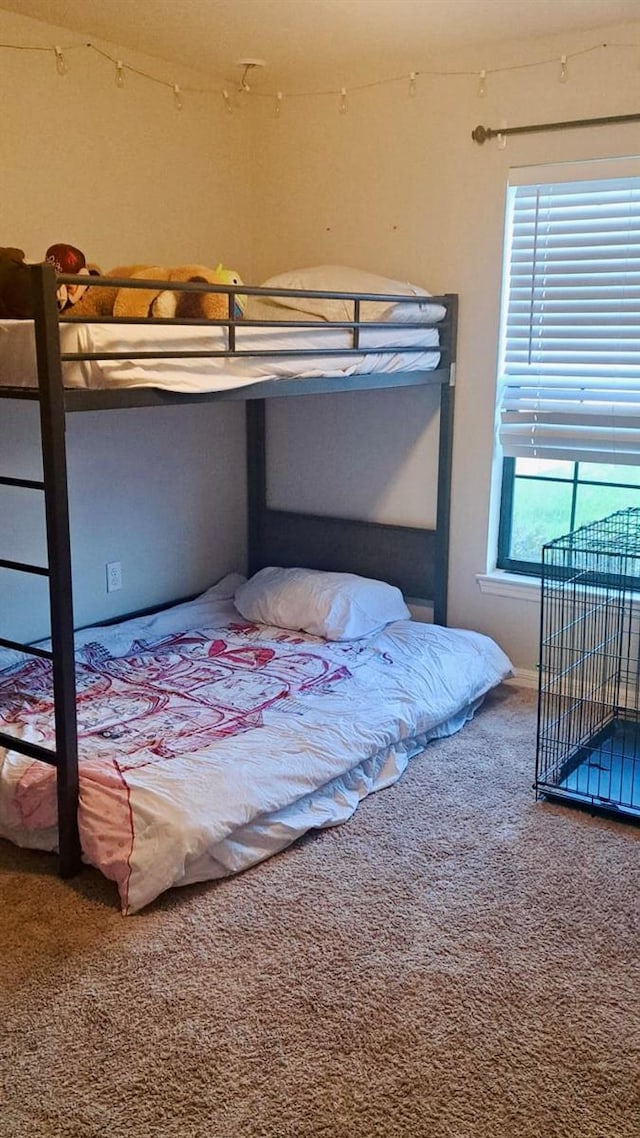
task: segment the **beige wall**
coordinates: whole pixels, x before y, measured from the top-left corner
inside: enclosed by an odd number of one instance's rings
[[[493,142],[478,147],[469,137],[476,124],[496,126],[631,113],[638,82],[638,48],[597,50],[569,60],[569,83],[559,84],[559,56],[602,42],[640,45],[640,24],[575,36],[508,45],[498,49],[432,60],[434,68],[479,70],[551,58],[550,65],[488,76],[487,95],[479,99],[475,77],[420,78],[417,97],[411,99],[405,82],[350,95],[348,114],[338,114],[337,98],[285,99],[279,121],[265,103],[256,112],[255,139],[258,167],[256,267],[259,277],[281,269],[312,263],[345,263],[420,283],[434,292],[455,291],[461,295],[453,487],[453,528],[450,583],[450,621],[492,633],[520,668],[534,669],[537,653],[538,603],[482,594],[475,577],[493,565],[494,541],[490,539],[495,387],[505,191],[510,167],[639,153],[639,124],[512,137],[503,151]],[[369,453],[373,472],[380,463],[389,477],[381,486],[374,477],[366,492],[369,516],[399,521],[433,516],[433,503],[418,472],[428,462],[431,416],[398,392],[391,401],[376,395],[361,398],[380,402],[380,415]],[[334,430],[361,442],[362,401],[357,407],[337,402],[324,415],[321,443],[314,445],[314,426],[294,443],[306,463],[306,503],[321,510],[324,497],[361,510],[364,496],[350,490],[350,452],[345,463],[326,462],[326,440]],[[410,453],[407,447],[404,407],[408,405],[413,434]],[[278,484],[278,505],[292,501],[294,494]],[[410,461],[415,461],[409,485],[405,476]],[[305,430],[296,409],[296,432]],[[282,419],[288,410],[280,406],[273,411]],[[278,423],[280,436],[286,438],[286,423]]]
[[[128,73],[124,90],[115,88],[113,65],[85,47],[67,53],[69,72],[62,78],[57,75],[52,54],[2,51],[2,244],[22,246],[30,260],[39,260],[54,241],[73,242],[104,269],[127,262],[228,264],[251,278],[251,168],[248,131],[244,119],[227,115],[219,97],[187,95],[184,111],[176,112],[171,91]],[[244,414],[241,405],[139,410],[68,417],[68,432],[76,619],[81,624],[200,590],[228,571],[243,567],[246,554],[246,492],[244,462]],[[46,594],[39,583],[0,570],[0,607],[4,636],[33,638],[46,632]],[[5,401],[0,404],[0,467],[4,474],[37,467],[37,423],[29,407]],[[41,538],[28,536],[36,505],[26,492],[4,490],[0,496],[4,557],[19,559],[42,554]],[[0,10],[0,42],[36,45],[83,43],[78,36]],[[176,68],[105,45],[110,52],[167,81],[203,86],[203,77],[176,73]],[[105,562],[122,561],[123,591],[106,595]]]
[[[216,264],[220,260],[251,277],[251,165],[247,126],[241,116],[227,115],[219,95],[186,94],[184,111],[176,112],[171,90],[127,71],[124,89],[114,86],[115,65],[83,45],[86,40],[60,29],[0,10],[0,36],[3,43],[39,45],[79,43],[77,49],[67,51],[68,74],[57,76],[52,53],[2,51],[2,242],[22,246],[31,260],[40,259],[50,243],[67,240],[104,268],[134,262]],[[105,43],[106,51],[167,82],[204,87],[204,77]]]

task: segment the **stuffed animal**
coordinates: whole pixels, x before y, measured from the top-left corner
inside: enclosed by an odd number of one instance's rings
[[[146,315],[173,318],[191,318],[226,319],[229,313],[228,295],[223,293],[193,292],[183,292],[169,289],[165,290],[126,289],[122,287],[115,298],[113,313],[118,316],[142,316]],[[197,264],[171,268],[149,267],[137,269],[130,274],[133,278],[181,282],[238,285],[243,283],[236,272],[225,270],[220,263],[215,270]],[[245,298],[236,296],[236,318],[242,315]]]
[[[115,303],[120,291],[119,286],[90,286],[83,291],[82,295],[73,302],[73,315],[93,319],[113,315]],[[145,267],[140,265],[118,266],[104,274],[98,274],[102,279],[117,278],[129,278],[139,275],[145,276]],[[143,315],[149,315],[146,311]]]
[[[169,288],[129,289],[122,287],[90,286],[73,306],[74,315],[92,318],[108,315],[133,318],[151,316],[175,318],[227,319],[229,312],[228,294],[224,293],[184,292]],[[118,278],[160,281],[173,282],[197,282],[214,284],[241,285],[242,281],[238,274],[220,265],[214,270],[201,265],[189,265],[172,268],[134,265],[115,268],[103,275],[107,278]],[[242,317],[246,298],[236,294],[234,316]]]
[[[58,273],[86,276],[99,275],[99,268],[87,265],[84,253],[74,246],[64,243],[56,243],[48,248],[45,257],[45,261],[54,265]],[[57,291],[58,308],[63,313],[76,304],[85,293],[88,288],[88,284],[59,284]]]
[[[234,270],[225,269],[220,262],[215,271],[219,283],[230,286],[234,286],[243,283],[238,273]],[[247,300],[246,295],[235,293],[235,308],[234,315],[238,318],[242,317],[245,311]]]
[[[0,319],[24,319],[33,316],[30,278],[24,252],[20,249],[7,247],[0,247]]]

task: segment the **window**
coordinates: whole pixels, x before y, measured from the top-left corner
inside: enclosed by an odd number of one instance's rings
[[[599,163],[599,169],[617,165],[619,177],[575,179],[575,166],[569,173],[573,180],[531,181],[531,172],[522,172],[528,180],[508,190],[504,288],[501,325],[499,390],[500,416],[499,438],[504,456],[497,567],[528,573],[540,572],[542,543],[627,506],[640,504],[640,172],[640,163],[626,162],[623,174],[615,161]]]

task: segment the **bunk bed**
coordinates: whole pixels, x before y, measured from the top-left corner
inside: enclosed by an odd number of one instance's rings
[[[45,264],[31,266],[35,320],[5,326],[0,355],[0,399],[32,399],[40,405],[43,480],[17,479],[0,470],[0,485],[27,488],[44,495],[48,560],[46,567],[0,559],[0,569],[48,577],[51,620],[51,641],[26,645],[0,637],[0,834],[20,844],[58,850],[60,874],[71,877],[87,859],[118,883],[124,913],[137,910],[171,885],[211,878],[244,868],[290,843],[300,833],[348,818],[362,796],[392,782],[429,739],[456,730],[471,716],[486,692],[509,673],[509,661],[488,637],[446,628],[450,488],[457,306],[456,295],[433,297],[418,314],[407,296],[303,290],[302,299],[341,299],[352,308],[348,319],[317,322],[279,307],[292,290],[240,288],[250,298],[249,319],[237,319],[236,287],[181,282],[177,290],[217,290],[228,297],[228,317],[219,321],[103,318],[94,324],[58,314],[56,289],[80,281]],[[433,600],[434,627],[399,619],[359,639],[333,640],[246,619],[235,603],[243,577],[228,578],[202,595],[156,613],[129,616],[121,625],[74,631],[65,433],[67,413],[231,399],[246,402],[248,491],[248,570],[250,578],[268,566],[297,567],[384,581],[406,595]],[[274,396],[426,385],[440,391],[439,453],[436,526],[430,530],[273,510],[267,505],[265,401]],[[142,828],[155,835],[136,865],[132,842],[124,849],[134,793],[143,801],[150,789],[135,785],[141,765],[160,777],[156,800],[176,799],[182,814],[169,838],[174,862],[159,854],[158,833],[175,825],[165,814],[142,816]],[[131,677],[145,674],[165,719],[124,735],[92,708],[89,696],[106,692],[120,706],[120,721],[135,719],[135,700],[149,697],[138,683],[132,703]],[[213,659],[218,684],[246,683],[239,699],[228,695],[195,726],[191,704],[185,732],[185,701]],[[212,797],[232,799],[231,822],[213,835],[200,807]],[[256,768],[256,747],[279,785],[278,798]],[[185,744],[145,736],[149,730],[171,732],[171,724]],[[390,311],[392,319],[366,319],[366,305]],[[370,730],[383,692],[391,710]],[[434,668],[442,674],[443,694],[434,693]],[[189,673],[187,688],[180,693],[175,675]],[[150,282],[122,280],[122,287],[149,287]],[[310,776],[312,754],[319,755],[319,773]],[[344,737],[335,724],[352,724]],[[170,679],[158,679],[169,661]],[[282,754],[294,757],[283,771]],[[13,816],[21,799],[20,824]]]

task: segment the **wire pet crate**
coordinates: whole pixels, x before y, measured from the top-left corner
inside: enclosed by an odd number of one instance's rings
[[[543,545],[543,557],[539,689],[535,795],[565,800],[640,819],[640,715],[639,711],[640,633],[640,595],[640,507],[630,507]]]

